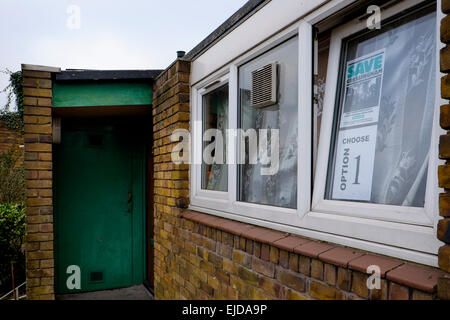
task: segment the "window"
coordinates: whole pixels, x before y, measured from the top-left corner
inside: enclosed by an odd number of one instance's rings
[[[262,162],[260,156],[256,164],[251,164],[249,160],[249,140],[245,140],[245,164],[239,164],[239,201],[291,208],[297,208],[297,151],[298,85],[298,38],[295,37],[243,65],[239,69],[239,108],[240,128],[246,131],[250,129],[255,130],[258,135],[259,141],[264,138],[260,135],[267,133],[261,129],[269,130],[274,129],[279,130],[279,164],[276,173],[265,175],[261,174]],[[252,107],[250,97],[252,93],[252,72],[274,62],[277,67],[278,102],[263,108]],[[271,138],[270,131],[267,132],[269,143]]]
[[[336,213],[343,215],[430,226],[434,224],[435,187],[433,167],[428,164],[435,159],[430,152],[436,107],[436,16],[434,4],[413,8],[405,2],[403,11],[400,5],[390,8],[391,14],[384,22],[380,30],[369,30],[353,22],[332,30],[325,89],[317,165],[314,188],[313,211]]]
[[[299,172],[298,163],[308,168],[311,164],[310,153],[300,151],[310,149],[311,144],[308,139],[311,117],[307,112],[299,113],[300,98],[299,93],[300,83],[299,70],[300,66],[299,53],[300,47],[297,26],[286,31],[275,40],[235,61],[228,67],[194,86],[192,92],[192,145],[193,163],[191,167],[191,208],[221,215],[231,214],[254,219],[297,225],[300,212],[305,213],[310,205],[310,185],[299,181],[307,182],[310,172]],[[223,137],[224,150],[218,150],[215,144],[221,141],[211,131],[221,131],[218,135]],[[305,138],[298,141],[299,131],[306,133]],[[204,154],[210,155],[215,161],[205,161]],[[224,164],[219,163],[221,158],[228,161]]]
[[[326,79],[326,84],[318,82],[317,86],[325,87],[320,113],[320,132],[311,211],[304,220],[310,220],[317,230],[336,233],[347,238],[343,242],[352,242],[348,238],[364,240],[363,247],[382,253],[429,264],[436,264],[436,254],[440,244],[435,235],[436,231],[438,192],[436,174],[437,167],[438,113],[440,102],[436,85],[439,79],[437,62],[436,25],[436,4],[409,0],[383,10],[383,22],[380,30],[369,30],[361,20],[356,19],[331,30],[329,46],[326,41],[328,34],[323,37],[324,51],[329,51],[326,74],[319,68],[321,79]],[[319,51],[318,58],[323,61]]]
[[[220,191],[227,191],[228,187],[228,175],[226,163],[226,134],[226,130],[228,127],[228,84],[226,84],[204,95],[202,99],[203,117],[202,121],[203,125],[203,138],[204,136],[203,151],[210,157],[203,157],[202,174],[202,189]],[[220,142],[218,143],[219,138]]]
[[[332,200],[347,200],[401,206],[424,207],[425,193],[435,98],[435,38],[436,20],[435,13],[421,10],[417,13],[405,16],[384,27],[381,31],[367,34],[346,40],[341,44],[344,55],[339,78],[340,85],[332,145],[334,150],[332,154],[328,173],[326,198]]]

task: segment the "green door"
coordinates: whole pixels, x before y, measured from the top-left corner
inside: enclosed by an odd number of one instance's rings
[[[144,221],[145,199],[145,139],[137,122],[120,119],[63,119],[61,143],[55,146],[54,190],[55,194],[55,227],[56,285],[57,293],[72,293],[124,287],[142,283],[144,279],[145,261]],[[76,285],[77,268],[79,268],[79,286]]]

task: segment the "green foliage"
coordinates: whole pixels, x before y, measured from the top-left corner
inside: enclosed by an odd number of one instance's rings
[[[11,261],[15,261],[15,269],[16,285],[25,279],[24,275],[25,263],[24,253],[22,249],[25,233],[25,206],[23,202],[19,204],[0,204],[0,253],[0,292],[10,290],[11,272]]]
[[[22,251],[22,247],[25,231],[25,216],[24,193],[24,171],[23,167],[19,165],[20,154],[15,147],[11,147],[8,151],[0,154],[0,293],[11,290],[11,261],[15,261],[15,270],[16,284],[23,282],[25,278],[25,259]]]
[[[0,112],[0,119],[5,121],[9,129],[16,130],[23,130],[23,80],[22,71],[13,72],[7,69],[7,70],[1,72],[9,75],[10,79],[9,85],[0,92],[7,92],[7,102],[3,108]],[[12,111],[11,108],[15,96],[15,103],[17,111]]]
[[[12,260],[16,260],[20,254],[24,235],[25,233],[25,206],[23,202],[19,204],[8,204],[10,203],[0,204],[0,252],[4,253]]]
[[[25,259],[22,247],[25,233],[24,174],[24,169],[19,162],[21,154],[14,145],[6,152],[0,154],[0,293],[11,290],[11,262],[14,262],[16,285],[22,283],[25,279]],[[7,92],[7,104],[2,108],[0,108],[0,120],[5,121],[9,129],[23,131],[23,80],[21,71],[13,72],[7,70],[0,72],[8,74],[10,78],[10,82],[8,86],[0,92]],[[13,101],[15,101],[16,108],[12,108]]]
[[[0,203],[19,203],[24,201],[24,167],[17,165],[19,164],[20,154],[15,147],[11,147],[8,151],[0,154]]]

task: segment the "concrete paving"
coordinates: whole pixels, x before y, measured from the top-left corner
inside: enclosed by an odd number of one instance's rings
[[[132,286],[132,287],[100,291],[82,293],[72,294],[57,295],[56,298],[58,300],[153,300],[152,294],[142,285]]]

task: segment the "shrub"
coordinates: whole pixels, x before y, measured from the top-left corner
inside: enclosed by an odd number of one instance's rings
[[[9,75],[9,82],[8,86],[3,89],[0,93],[6,93],[7,101],[5,105],[1,108],[0,113],[0,119],[5,121],[9,129],[20,131],[23,131],[23,77],[21,71],[13,72],[7,69],[8,70],[0,70],[0,73],[5,73],[3,74]]]
[[[16,285],[24,281],[25,275],[25,260],[24,253],[22,249],[25,233],[25,206],[23,202],[19,204],[0,204],[0,286],[0,292],[10,290],[11,286],[11,261],[15,261],[15,269]]]
[[[22,244],[24,239],[25,229],[24,181],[24,170],[19,161],[21,155],[14,146],[6,152],[0,154],[0,293],[11,290],[11,261],[15,261],[15,270],[16,286],[25,280],[25,259],[22,250]]]

